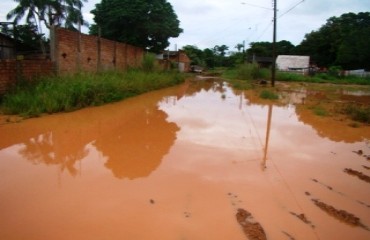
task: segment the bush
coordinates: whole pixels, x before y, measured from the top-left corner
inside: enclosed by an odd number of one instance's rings
[[[147,72],[156,71],[159,69],[159,65],[158,67],[157,62],[155,55],[151,53],[146,53],[143,58],[142,61],[142,67],[143,71]]]

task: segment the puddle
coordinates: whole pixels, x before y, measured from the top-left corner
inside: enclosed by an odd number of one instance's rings
[[[368,186],[370,146],[370,127],[351,128],[342,122],[317,116],[299,107],[306,93],[302,92],[286,95],[287,102],[277,104],[260,100],[249,93],[231,89],[226,83],[212,79],[199,79],[182,85],[146,94],[117,103],[68,113],[58,114],[0,125],[0,239],[131,239],[192,240],[208,238],[213,240],[236,239],[366,239],[370,236],[367,228],[344,224],[335,217],[343,213],[336,209],[345,209],[349,220],[357,223],[361,226],[370,226],[370,191]],[[259,227],[254,230],[249,227],[257,223]],[[327,203],[332,203],[337,208],[333,209]],[[313,202],[310,198],[321,199]],[[258,233],[255,237],[250,232]]]

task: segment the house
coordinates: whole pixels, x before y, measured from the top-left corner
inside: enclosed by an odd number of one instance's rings
[[[16,41],[12,38],[4,34],[0,33],[0,60],[3,59],[14,59],[16,55]]]
[[[301,72],[305,73],[309,70],[310,62],[310,58],[309,56],[305,56],[285,55],[279,55],[276,60],[276,65],[278,70],[283,71],[288,71]]]
[[[157,58],[162,66],[165,68],[169,68],[170,64],[178,66],[179,71],[182,72],[189,72],[190,70],[190,65],[191,61],[184,51],[182,50],[178,50],[180,51],[165,51],[162,53],[157,55]]]
[[[9,36],[0,32],[0,60],[11,59],[21,58],[22,59],[45,59],[45,52],[43,52],[35,47],[32,47],[31,45],[24,43]]]
[[[273,58],[271,57],[263,57],[257,56],[253,54],[253,56],[248,56],[246,60],[250,63],[256,63],[262,68],[267,68],[271,67],[273,62]]]

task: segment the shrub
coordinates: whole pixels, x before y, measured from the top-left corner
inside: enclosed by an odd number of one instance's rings
[[[159,67],[158,67],[156,58],[154,54],[150,53],[146,53],[143,58],[142,61],[142,67],[143,71],[148,72],[154,71],[158,70]]]

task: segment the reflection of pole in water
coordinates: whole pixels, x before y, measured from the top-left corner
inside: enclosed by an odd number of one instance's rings
[[[243,97],[244,93],[242,92],[240,95],[240,100],[239,109],[241,110],[242,109]]]
[[[268,117],[266,133],[266,137],[265,141],[264,152],[263,161],[261,162],[261,166],[262,170],[265,170],[266,166],[267,154],[269,141],[270,133],[271,123],[272,113],[273,105],[271,104],[269,104]]]

